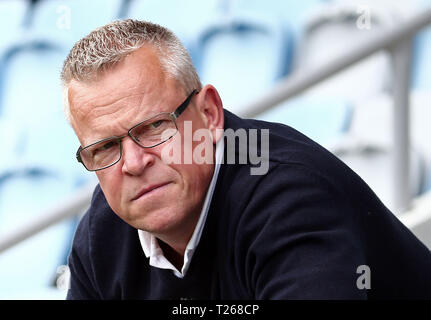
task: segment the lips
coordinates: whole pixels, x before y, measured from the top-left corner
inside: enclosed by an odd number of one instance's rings
[[[164,183],[156,184],[148,186],[142,189],[137,193],[135,197],[131,199],[133,201],[138,199],[144,195],[154,190],[162,187],[169,184],[171,182],[166,182]]]

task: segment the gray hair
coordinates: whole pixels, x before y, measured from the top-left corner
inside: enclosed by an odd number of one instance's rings
[[[69,119],[70,113],[67,90],[71,80],[83,82],[89,82],[93,80],[102,72],[112,67],[123,59],[129,54],[147,44],[152,45],[158,52],[162,69],[168,75],[177,80],[187,94],[196,89],[200,90],[202,86],[189,54],[179,39],[169,30],[157,24],[130,19],[118,20],[96,29],[80,40],[74,45],[64,63],[61,75],[61,79],[63,87],[63,97],[65,114]]]

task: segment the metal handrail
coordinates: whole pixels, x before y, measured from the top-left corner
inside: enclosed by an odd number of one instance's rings
[[[83,213],[89,205],[96,183],[91,182],[78,190],[67,199],[42,212],[41,214],[37,214],[33,220],[31,220],[24,225],[0,236],[0,253],[24,240],[53,225],[66,219]]]
[[[404,190],[409,183],[408,160],[408,150],[409,146],[408,135],[409,131],[408,120],[409,100],[408,96],[409,88],[410,52],[412,39],[415,34],[431,23],[431,9],[428,9],[390,30],[383,30],[376,32],[365,42],[353,51],[348,52],[315,70],[309,70],[294,74],[279,83],[263,95],[239,110],[248,110],[241,116],[254,117],[280,103],[292,97],[297,95],[337,73],[379,51],[388,50],[392,54],[394,70],[394,104],[395,118],[394,123],[396,127],[394,139],[395,157],[395,172],[397,184],[394,200],[398,201],[396,205],[401,211],[409,207],[411,200]],[[0,252],[5,250],[44,229],[68,217],[79,214],[89,205],[94,184],[81,189],[65,203],[63,203],[44,212],[42,218],[32,221],[0,238]]]

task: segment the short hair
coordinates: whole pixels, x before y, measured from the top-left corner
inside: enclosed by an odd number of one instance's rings
[[[159,25],[149,22],[130,19],[126,19],[112,22],[96,29],[76,43],[72,48],[63,65],[61,73],[61,79],[63,87],[63,98],[66,117],[69,119],[70,113],[68,98],[68,86],[71,80],[83,82],[91,82],[104,71],[109,69],[122,60],[129,54],[148,44],[157,50],[161,66],[163,72],[177,80],[187,94],[195,89],[200,90],[202,86],[189,54],[187,50],[173,32]]]

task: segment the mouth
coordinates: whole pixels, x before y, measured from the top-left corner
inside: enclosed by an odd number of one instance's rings
[[[152,185],[144,188],[136,194],[137,195],[130,200],[133,201],[134,201],[144,196],[154,192],[158,191],[169,184],[171,183],[169,182],[165,183],[164,183]]]

